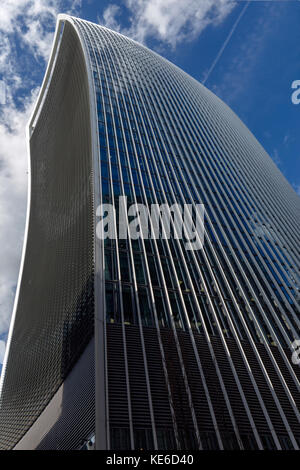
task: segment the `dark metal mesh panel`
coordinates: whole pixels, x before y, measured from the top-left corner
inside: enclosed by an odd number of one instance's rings
[[[1,401],[0,420],[0,449],[8,449],[14,446],[40,414],[82,353],[93,333],[94,302],[93,289],[93,237],[91,171],[91,144],[90,115],[87,76],[83,54],[78,38],[73,28],[67,23],[64,29],[60,51],[47,95],[38,121],[30,141],[32,182],[31,189],[31,202],[28,239],[18,305]]]
[[[108,353],[110,358],[108,365],[109,387],[109,418],[112,429],[129,427],[128,417],[121,419],[127,407],[125,380],[118,382],[116,377],[124,377],[125,369],[121,329],[120,325],[107,324]],[[172,423],[166,385],[163,374],[155,328],[144,328],[148,366],[150,373],[150,383],[154,406],[154,416],[157,431],[172,428]],[[180,432],[181,444],[185,449],[187,440],[191,444],[192,423],[177,355],[173,333],[167,329],[163,329],[162,336],[176,417]],[[196,341],[211,400],[225,448],[231,449],[234,431],[211,357],[204,336],[196,334]],[[185,369],[188,377],[200,432],[203,443],[206,435],[210,435],[214,430],[206,398],[203,389],[203,384],[197,369],[197,365],[188,334],[184,332],[179,332],[179,338],[182,351]],[[211,337],[215,354],[222,365],[221,371],[229,397],[235,418],[243,440],[252,436],[251,430],[244,406],[231,374],[228,361],[224,355],[219,337]],[[234,340],[228,339],[227,343],[238,371],[241,384],[260,436],[269,435],[269,429],[256,396],[243,362]],[[263,377],[257,377],[260,387],[260,391],[266,400],[272,421],[279,435],[288,437],[273,399],[270,395],[267,384]],[[147,395],[143,385],[139,369],[129,368],[129,381],[133,386],[130,391],[132,403],[147,402]],[[139,331],[137,326],[126,326],[126,336],[132,340],[127,346],[130,355],[140,356],[139,347]],[[142,408],[138,411],[136,405],[133,417],[133,427],[137,429],[141,427],[151,429],[150,416]],[[255,356],[249,347],[245,344],[249,360],[255,367],[255,374],[259,374]],[[299,435],[299,425],[292,415],[288,415],[292,429],[296,436]],[[289,402],[285,394],[280,394],[281,405],[289,412]],[[261,345],[259,354],[266,355],[265,347]],[[135,390],[135,384],[139,384],[139,394]],[[112,438],[112,449],[116,443]],[[118,401],[118,395],[124,397]],[[218,448],[218,444],[214,443],[214,448]],[[245,441],[244,446],[248,448]]]
[[[63,389],[61,409],[61,413],[58,419],[47,434],[42,438],[40,443],[37,447],[38,450],[60,450],[79,449],[83,441],[86,441],[93,433],[95,429],[95,407],[94,366],[94,337],[81,357],[72,370],[72,371],[64,382]]]

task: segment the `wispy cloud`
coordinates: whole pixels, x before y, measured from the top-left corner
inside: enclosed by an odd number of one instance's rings
[[[283,138],[283,144],[287,147],[294,143],[296,140],[294,133],[291,131],[287,131],[289,132],[286,132]]]
[[[205,77],[202,83],[205,84],[215,67],[219,61],[223,53],[235,31],[241,19],[245,13],[251,1],[247,1],[238,16],[231,29],[223,44],[220,49],[213,62],[211,66],[205,75]]]
[[[300,196],[300,186],[299,182],[298,184],[295,183],[294,182],[293,187],[296,193]]]
[[[140,42],[145,43],[149,37],[155,38],[168,44],[174,49],[178,43],[194,40],[208,25],[217,25],[223,21],[236,5],[236,3],[229,0],[187,0],[183,1],[173,0],[123,0],[122,5],[130,15],[129,20],[130,26],[122,30],[119,20],[121,9],[118,5],[112,4],[107,7],[98,21],[106,26],[119,31],[127,35]]]
[[[98,19],[102,24],[111,29],[118,32],[121,30],[121,26],[119,22],[119,18],[121,14],[121,7],[115,4],[111,4],[104,10],[102,20],[100,16]]]
[[[30,113],[38,92],[39,86],[31,70],[38,69],[42,72],[49,55],[55,27],[56,18],[61,9],[66,12],[75,13],[81,5],[81,0],[68,0],[64,1],[56,0],[1,0],[0,7],[0,81],[5,84],[5,97],[0,104],[0,255],[0,336],[7,331],[12,310],[19,267],[24,232],[27,192],[27,163],[25,129]],[[0,340],[0,359],[2,345]]]
[[[274,2],[279,4],[274,5],[273,2],[267,2],[260,1],[255,3],[260,3],[261,10],[252,29],[246,36],[243,34],[242,39],[239,43],[235,43],[235,55],[231,57],[230,63],[227,61],[220,79],[215,81],[211,80],[210,86],[213,92],[230,105],[232,105],[239,98],[241,94],[246,92],[250,85],[256,81],[255,73],[256,67],[265,48],[266,40],[270,34],[273,34],[274,26],[274,22],[280,15],[281,8],[285,7],[279,2]]]
[[[65,5],[69,12],[76,12],[81,3],[81,0],[62,2],[58,0],[1,0],[0,9],[0,40],[6,42],[15,35],[22,39],[22,45],[28,47],[31,51],[47,60],[53,36],[53,29],[57,15]],[[11,52],[11,48],[9,48],[9,53]]]
[[[271,154],[270,155],[272,159],[277,166],[280,166],[282,162],[280,157],[278,149],[275,148]]]

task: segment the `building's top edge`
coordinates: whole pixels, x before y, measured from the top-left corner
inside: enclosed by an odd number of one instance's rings
[[[148,48],[148,47],[132,38],[120,32],[107,27],[107,26],[88,20],[62,13],[57,15],[57,20],[60,21],[70,21],[74,26],[74,20],[77,22],[85,23],[101,28],[105,29],[125,38],[128,39],[154,53],[156,52]]]
[[[65,21],[70,21],[75,27],[74,21],[90,24],[99,28],[103,28],[129,40],[150,52],[170,64],[182,73],[187,76],[193,80],[199,85],[201,85],[205,90],[210,90],[198,80],[194,77],[190,75],[174,63],[168,59],[158,53],[144,44],[120,32],[107,27],[101,24],[91,21],[70,15],[62,13],[58,15],[58,20]]]

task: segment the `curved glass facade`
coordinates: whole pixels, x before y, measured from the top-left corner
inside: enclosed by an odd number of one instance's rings
[[[64,258],[67,252],[58,235],[52,245],[62,258],[53,258],[53,272],[58,285],[62,285],[66,295],[74,292],[75,286],[68,285],[60,270],[61,262],[70,267],[71,279],[84,286],[84,299],[74,314],[79,334],[73,335],[69,316],[64,314],[64,298],[41,297],[48,283],[44,265],[36,264],[30,247],[38,233],[37,221],[33,220],[34,198],[31,207],[28,238],[21,288],[3,385],[0,415],[9,416],[9,431],[19,412],[19,401],[11,408],[11,380],[20,371],[19,346],[25,328],[21,318],[27,311],[28,283],[26,269],[36,274],[41,291],[32,299],[31,311],[38,311],[45,304],[45,315],[35,321],[39,328],[29,336],[45,345],[51,339],[46,320],[52,316],[61,320],[57,325],[54,350],[60,353],[60,373],[42,389],[38,383],[34,391],[44,403],[31,414],[36,419],[66,377],[94,331],[87,329],[86,340],[79,341],[82,325],[90,325],[95,312],[95,343],[96,385],[95,414],[97,447],[117,449],[297,449],[300,444],[299,406],[299,367],[291,361],[293,341],[299,337],[299,222],[300,200],[264,150],[236,115],[215,95],[181,70],[149,49],[109,29],[76,18],[62,17],[59,23],[63,29],[57,56],[48,90],[63,86],[68,89],[71,78],[59,75],[60,65],[73,60],[74,49],[82,50],[86,69],[82,65],[70,73],[74,81],[89,78],[89,98],[84,102],[90,113],[75,108],[79,91],[74,88],[72,111],[64,99],[47,93],[30,138],[32,164],[48,148],[49,156],[59,154],[63,172],[69,172],[65,152],[71,156],[77,146],[56,128],[51,136],[46,130],[57,114],[65,119],[63,128],[67,129],[75,114],[91,129],[85,149],[78,150],[78,176],[64,187],[57,203],[58,210],[62,210],[59,202],[76,194],[79,206],[69,207],[66,216],[75,231],[90,227],[89,231],[78,235],[94,261],[81,277],[77,273],[87,264],[88,254]],[[119,196],[127,196],[127,204],[205,204],[205,236],[203,249],[188,251],[181,239],[107,239],[101,242],[91,235],[97,222],[96,209],[99,203],[112,203],[118,212]],[[0,424],[0,445],[13,446],[26,434],[30,436],[30,423],[25,417],[23,428],[1,443],[4,424]],[[75,448],[76,442],[61,444],[60,438],[52,439],[50,428],[47,439],[38,443],[35,448]],[[56,365],[41,354],[40,361],[31,369],[38,378],[43,368],[49,373],[56,370]],[[61,189],[54,160],[49,165],[54,191]],[[50,191],[43,193],[43,207],[46,215],[54,203]],[[91,201],[84,189],[84,174],[91,183],[92,201],[81,207],[80,201]],[[33,175],[39,199],[45,171]],[[76,248],[76,236],[66,231],[64,235],[67,244]],[[62,353],[58,346],[72,338],[73,347]],[[95,424],[89,430],[85,426],[77,432],[84,441]],[[77,209],[88,218],[85,222],[72,218]],[[29,382],[27,409],[31,410],[30,399],[34,386]],[[60,135],[54,150],[49,144],[55,135]],[[37,350],[32,346],[26,352],[34,358]],[[21,394],[22,381],[12,383]],[[38,141],[37,129],[46,134]],[[68,51],[71,36],[75,42]],[[47,239],[40,251],[47,250]],[[63,226],[58,218],[57,231]],[[87,309],[86,294],[91,303]],[[91,286],[87,295],[86,282]]]

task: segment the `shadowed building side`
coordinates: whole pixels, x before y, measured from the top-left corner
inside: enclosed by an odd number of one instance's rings
[[[94,255],[93,232],[92,170],[90,110],[86,66],[78,36],[70,24],[66,23],[61,39],[60,48],[46,96],[30,139],[31,195],[27,245],[13,330],[5,371],[0,404],[0,448],[5,449],[13,447],[34,422],[54,395],[76,362],[84,352],[94,333],[94,322],[93,261]],[[76,403],[77,407],[93,407],[93,381],[84,402]],[[84,386],[79,379],[75,387]],[[94,425],[92,420],[88,425],[93,431]],[[79,444],[75,436],[74,445]]]

